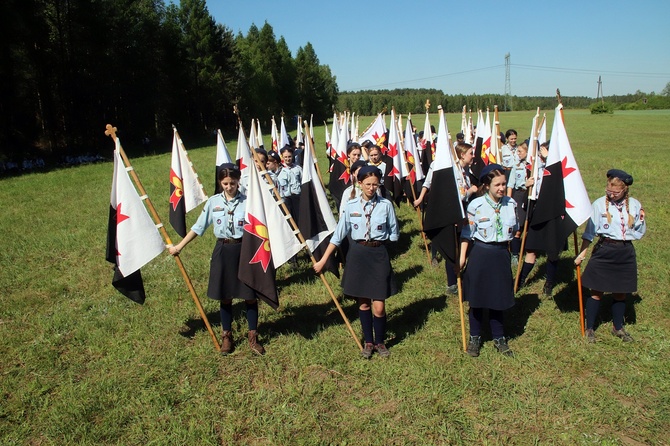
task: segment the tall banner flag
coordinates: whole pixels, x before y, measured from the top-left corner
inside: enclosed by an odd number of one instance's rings
[[[280,151],[284,146],[289,145],[289,143],[288,132],[287,132],[284,121],[284,117],[282,115],[281,119],[280,132],[280,138],[278,148]]]
[[[256,122],[257,126],[257,143],[258,147],[264,147],[263,137],[262,135],[260,122],[257,118]]]
[[[256,168],[249,168],[249,177],[244,230],[242,241],[238,278],[244,283],[258,293],[259,297],[275,309],[279,306],[278,295],[275,280],[275,269],[293,257],[302,247],[272,195],[266,183],[262,181]]]
[[[259,148],[258,139],[256,133],[256,127],[254,123],[254,122],[253,118],[250,126],[249,145],[251,149],[257,149]]]
[[[228,151],[227,146],[220,130],[221,129],[217,129],[216,155],[215,166],[215,173],[214,180],[215,182],[214,193],[218,194],[222,192],[220,184],[218,180],[219,166],[225,163],[233,163]]]
[[[432,128],[429,119],[429,114],[427,110],[426,112],[425,121],[423,133],[423,137],[419,140],[419,144],[418,149],[419,149],[420,161],[424,172],[427,172],[429,167],[433,160],[435,147],[433,147],[433,141]]]
[[[271,150],[272,150],[278,153],[280,148],[279,145],[279,133],[278,133],[275,120],[273,115],[271,122],[271,141],[272,139],[271,147],[272,145]]]
[[[185,215],[200,204],[207,200],[207,196],[204,191],[196,173],[188,157],[176,128],[173,128],[173,138],[170,177],[169,222],[174,229],[183,239],[187,232],[185,220]]]
[[[391,126],[389,131],[388,156],[392,158],[392,167],[389,173],[389,177],[392,183],[389,189],[397,206],[399,206],[403,195],[403,179],[409,176],[409,171],[407,167],[405,156],[405,152],[400,139],[398,129],[398,123],[395,117],[395,111],[391,110]]]
[[[347,154],[347,137],[348,133],[347,124],[346,119],[339,130],[339,134],[337,139],[338,143],[336,149],[337,157],[333,162],[330,174],[330,178],[328,187],[331,194],[336,203],[336,208],[339,208],[343,193],[350,183],[350,176],[348,159]]]
[[[536,163],[539,155],[538,127],[539,111],[539,106],[536,113],[532,121],[530,137],[530,144],[528,148],[526,159],[527,167],[531,172],[530,176],[535,180],[535,185],[540,185],[537,181],[538,173],[538,163]],[[536,200],[538,193],[537,194],[538,187],[532,187],[529,192],[528,198],[531,200]]]
[[[386,131],[387,131],[383,116],[380,112],[373,122],[358,139],[359,144],[362,144],[368,140],[381,148],[383,154],[386,154],[388,150],[386,138]]]
[[[410,172],[410,181],[413,185],[417,181],[422,181],[425,177],[420,161],[418,147],[414,138],[414,134],[412,126],[411,117],[407,121],[404,136],[405,147],[408,162],[413,166]]]
[[[555,110],[554,122],[551,137],[551,144],[536,205],[529,222],[531,227],[542,234],[542,239],[545,243],[545,250],[549,259],[557,259],[569,234],[574,231],[591,216],[592,210],[590,201],[568,139],[562,116],[562,103]]]
[[[237,144],[236,155],[236,161],[241,173],[240,184],[240,190],[245,196],[249,181],[250,171],[255,169],[248,169],[252,162],[250,148],[247,142],[243,128],[242,123],[239,121],[239,127]]]
[[[163,240],[132,183],[120,155],[120,141],[116,137],[116,148],[114,152],[114,167],[110,200],[110,209],[108,223],[106,260],[115,265],[112,285],[125,296],[142,305],[145,300],[145,293],[140,268],[157,256],[162,253],[165,248]]]
[[[298,226],[306,242],[308,248],[318,262],[321,259],[330,241],[331,236],[337,224],[331,210],[326,193],[321,182],[318,178],[318,174],[312,154],[313,150],[311,138],[306,138],[306,144],[303,161]],[[325,269],[331,272],[339,278],[339,271],[335,256],[330,256]]]
[[[438,130],[438,134],[436,154],[433,164],[433,179],[427,201],[423,226],[426,235],[441,253],[445,259],[449,259],[453,263],[457,262],[456,255],[457,242],[456,238],[455,225],[464,219],[464,214],[460,195],[457,187],[455,169],[451,152],[449,148],[448,135],[443,110],[440,110],[440,124]]]

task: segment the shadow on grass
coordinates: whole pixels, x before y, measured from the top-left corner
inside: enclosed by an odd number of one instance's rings
[[[447,307],[445,295],[436,297],[419,300],[392,312],[388,316],[388,327],[391,332],[395,333],[395,337],[389,340],[386,345],[391,346],[401,343],[407,336],[415,333],[424,326],[430,313],[440,311]]]
[[[505,312],[505,336],[512,339],[520,336],[525,332],[525,328],[531,316],[540,306],[540,300],[537,294],[522,294],[516,301],[515,306]]]
[[[613,300],[611,294],[605,294],[601,299],[599,315],[596,319],[595,328],[596,330],[600,325],[612,323],[612,316],[611,307]],[[637,321],[636,311],[635,306],[643,300],[636,292],[635,294],[628,294],[626,297],[626,308],[624,316],[624,325],[634,325]],[[589,297],[587,288],[584,291],[584,300]]]

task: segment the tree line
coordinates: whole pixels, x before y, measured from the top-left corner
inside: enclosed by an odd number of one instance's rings
[[[181,0],[178,5],[162,0],[4,0],[0,7],[0,159],[17,159],[35,156],[56,158],[94,152],[105,145],[104,127],[108,122],[118,126],[124,146],[172,136],[172,123],[183,133],[208,136],[218,128],[232,132],[237,121],[233,108],[234,104],[245,121],[257,117],[268,130],[271,117],[313,114],[317,123],[331,115],[337,99],[338,87],[329,67],[321,63],[309,41],[293,55],[283,37],[276,38],[272,26],[266,22],[260,29],[253,24],[247,33],[234,35],[230,29],[216,22],[209,13],[204,0]]]
[[[425,113],[426,100],[430,101],[431,107],[430,112],[435,113],[439,104],[448,113],[457,113],[462,111],[463,106],[472,111],[490,109],[497,105],[500,111],[521,110],[534,110],[538,107],[544,110],[556,107],[556,97],[507,96],[500,94],[476,94],[466,95],[462,94],[448,95],[437,89],[395,89],[393,90],[373,90],[353,92],[341,92],[338,96],[337,109],[350,111],[362,116],[374,115],[385,110],[390,110],[393,106],[398,112],[417,114]],[[665,90],[660,95],[638,91],[634,94],[607,96],[601,99],[611,105],[613,109],[625,110],[656,109],[670,109],[670,94],[665,94]],[[589,109],[594,102],[602,100],[586,97],[567,97],[563,96],[562,101],[567,108],[582,109]]]

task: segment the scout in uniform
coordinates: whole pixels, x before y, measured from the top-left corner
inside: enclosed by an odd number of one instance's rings
[[[534,184],[534,179],[529,177],[530,173],[526,159],[528,146],[526,140],[522,144],[517,147],[517,151],[515,157],[515,162],[511,170],[508,182],[508,186],[507,195],[513,198],[517,205],[517,213],[520,229],[523,225],[526,219],[526,209],[528,202],[528,187]],[[518,264],[521,245],[521,232],[519,229],[515,234],[511,243],[512,267],[516,267]]]
[[[327,248],[321,260],[314,265],[314,271],[320,273],[329,257],[348,236],[352,240],[347,255],[342,284],[344,294],[357,299],[365,346],[361,352],[362,357],[369,359],[375,350],[381,357],[387,357],[391,354],[385,345],[386,329],[385,300],[397,292],[394,276],[385,243],[398,241],[399,229],[392,203],[377,194],[381,172],[375,166],[362,166],[357,176],[362,192],[361,196],[348,200]]]
[[[612,312],[613,325],[611,333],[625,342],[630,342],[634,340],[623,328],[626,294],[637,291],[637,272],[636,253],[631,240],[638,240],[645,234],[646,228],[645,214],[639,201],[629,196],[629,188],[633,183],[633,177],[622,170],[612,169],[607,172],[606,195],[593,202],[593,212],[582,237],[581,253],[575,258],[575,264],[579,265],[585,258],[588,247],[597,234],[599,238],[594,247],[589,261],[582,277],[582,285],[591,290],[591,296],[586,303],[586,338],[591,343],[596,341],[594,330],[596,318],[599,312],[600,300],[605,292],[613,293]]]
[[[252,351],[258,354],[265,354],[264,348],[257,340],[258,308],[256,292],[238,279],[238,272],[242,237],[245,218],[246,197],[238,190],[241,173],[234,164],[224,163],[221,167],[217,178],[221,184],[222,192],[209,198],[198,219],[189,232],[177,245],[169,248],[171,255],[179,255],[185,246],[198,236],[202,236],[210,224],[217,239],[210,262],[210,272],[207,296],[220,302],[220,310],[223,335],[221,349],[222,354],[227,355],[233,351],[232,326],[232,298],[239,298],[245,300],[249,344]]]
[[[510,265],[509,243],[518,228],[515,201],[506,195],[506,184],[504,168],[497,164],[490,164],[483,169],[480,175],[481,187],[480,196],[471,201],[467,208],[468,225],[464,226],[461,235],[460,267],[464,270],[463,296],[469,303],[470,338],[466,353],[474,357],[479,355],[481,344],[481,328],[484,309],[488,309],[491,329],[494,345],[499,352],[507,356],[513,355],[504,335],[503,324],[503,311],[514,306],[513,280]]]

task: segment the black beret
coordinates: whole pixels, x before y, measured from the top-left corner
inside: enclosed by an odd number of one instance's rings
[[[361,167],[357,175],[358,181],[362,181],[367,174],[372,173],[380,179],[382,174],[380,170],[380,169],[375,166],[367,165],[363,165],[365,166]]]
[[[269,152],[268,153],[268,157],[279,163],[281,162],[281,158],[277,152],[273,150]]]
[[[611,178],[617,178],[621,180],[624,184],[629,186],[633,184],[633,177],[629,174],[622,170],[618,169],[610,169],[606,174],[608,179]]]
[[[366,162],[362,160],[358,160],[352,164],[350,168],[350,172],[353,173],[359,168],[363,167],[364,166],[368,164]]]
[[[456,138],[459,139],[464,139],[465,136],[464,133],[460,132],[456,134]]]
[[[282,154],[286,151],[290,151],[292,154],[294,150],[290,145],[285,145],[285,146],[281,148],[280,153],[282,153]]]
[[[263,154],[267,156],[267,152],[263,149],[265,148],[257,148],[256,147],[255,152],[259,154]]]
[[[483,168],[479,176],[479,180],[481,181],[490,173],[495,170],[500,170],[498,171],[504,172],[504,168],[500,165],[498,164],[489,164]]]
[[[222,163],[222,164],[218,166],[219,170],[230,169],[238,169],[238,167],[236,164],[230,163]]]
[[[359,148],[362,146],[357,142],[349,142],[347,146],[347,151],[351,150],[353,148]]]

